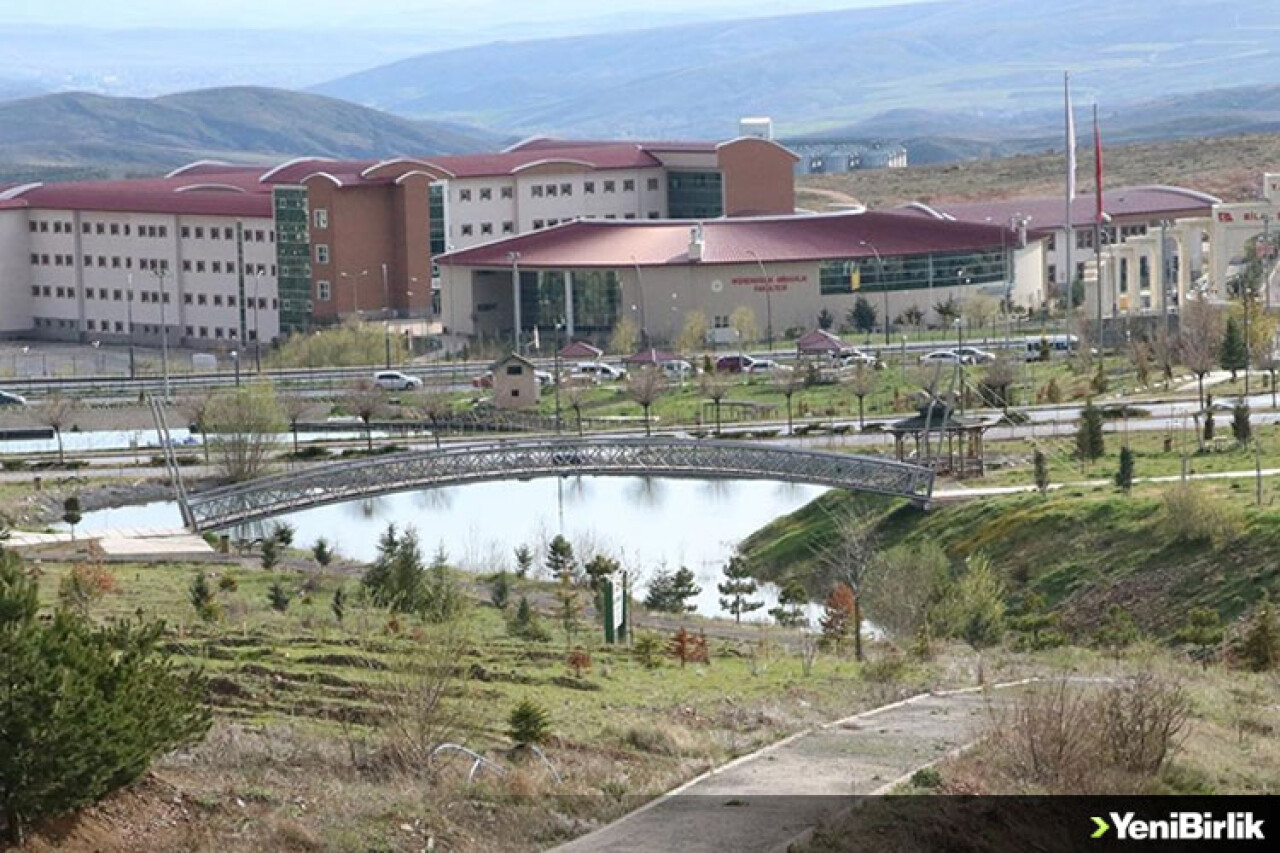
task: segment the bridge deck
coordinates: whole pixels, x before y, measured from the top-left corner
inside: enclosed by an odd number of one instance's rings
[[[398,491],[506,479],[579,475],[687,477],[717,479],[765,479],[819,485],[904,498],[923,505],[930,501],[934,475],[930,468],[876,457],[791,448],[752,442],[663,438],[620,438],[575,439],[565,438],[498,442],[424,450],[324,464],[296,472],[278,474],[189,496],[188,505],[192,527],[198,531],[221,529],[301,509]]]

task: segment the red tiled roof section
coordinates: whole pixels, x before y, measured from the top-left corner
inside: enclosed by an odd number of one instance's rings
[[[31,208],[96,211],[263,217],[272,217],[272,199],[269,187],[263,187],[250,179],[254,173],[245,173],[245,177],[233,180],[230,172],[217,175],[185,175],[175,179],[157,179],[56,183],[47,184],[27,190],[16,199]]]
[[[1142,186],[1103,190],[1103,210],[1114,218],[1157,218],[1208,215],[1217,198],[1197,191],[1179,187]],[[1012,215],[1030,216],[1029,226],[1038,229],[1062,227],[1065,220],[1065,198],[1035,197],[978,202],[952,203],[938,202],[929,204],[933,209],[961,220],[972,222],[982,222],[989,218],[994,222],[1007,224]],[[1092,193],[1084,193],[1072,201],[1071,215],[1073,226],[1085,226],[1093,223],[1097,204]]]
[[[1008,229],[986,224],[927,219],[906,214],[873,212],[831,215],[709,220],[702,224],[704,245],[701,264],[743,264],[867,257],[966,251],[1011,245],[1015,235]],[[510,265],[509,252],[520,252],[519,265],[534,268],[570,268],[680,265],[689,263],[688,252],[694,221],[623,222],[592,220],[571,223],[451,253],[440,258],[440,263],[484,267]]]

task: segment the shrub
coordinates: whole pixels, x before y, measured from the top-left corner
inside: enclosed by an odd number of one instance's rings
[[[238,588],[238,582],[235,577],[228,575],[224,575],[219,579],[218,586],[221,591],[228,592],[235,592]]]
[[[272,584],[268,590],[268,600],[271,608],[281,613],[286,612],[291,602],[291,597],[284,589],[278,581]]]
[[[655,669],[661,666],[661,657],[663,650],[662,640],[657,635],[646,633],[636,637],[632,649],[643,667],[647,669]]]
[[[522,596],[517,604],[515,612],[507,623],[507,632],[513,636],[528,640],[543,642],[550,640],[550,633],[541,623],[526,597]]]
[[[490,601],[497,609],[505,611],[510,603],[510,585],[506,571],[500,571],[494,578],[490,591]]]
[[[262,567],[266,570],[271,570],[278,565],[280,557],[278,540],[273,537],[268,537],[262,541],[260,558]]]
[[[1200,543],[1207,542],[1219,546],[1235,538],[1243,528],[1243,520],[1239,512],[1232,505],[1217,500],[1191,483],[1180,483],[1162,494],[1165,533],[1173,541],[1179,543]]]
[[[589,653],[580,647],[576,647],[567,655],[566,662],[568,666],[573,672],[576,678],[581,678],[584,672],[590,671],[592,664],[591,657]]]
[[[319,567],[324,568],[329,566],[333,560],[334,556],[334,551],[326,539],[321,537],[313,544],[312,553],[313,558]]]
[[[214,621],[218,618],[219,612],[204,572],[198,572],[189,587],[188,597],[198,617],[205,621]]]
[[[936,790],[942,787],[942,777],[940,772],[934,767],[926,767],[913,773],[909,780],[912,787],[928,790]]]
[[[296,530],[293,525],[285,522],[278,522],[273,525],[270,534],[270,538],[274,540],[281,548],[287,548],[291,546],[295,536]]]
[[[114,575],[99,564],[76,564],[60,581],[57,594],[59,602],[62,606],[84,616],[93,602],[116,590],[116,580]]]
[[[1190,713],[1189,699],[1181,687],[1159,681],[1153,674],[1145,672],[1105,689],[1099,701],[1096,723],[1101,735],[1102,754],[1113,764],[1130,773],[1154,775],[1160,771],[1180,744]]]
[[[1238,651],[1243,662],[1249,669],[1259,672],[1275,669],[1280,661],[1280,629],[1274,607],[1265,592],[1263,597],[1257,606],[1241,640]]]
[[[699,663],[709,663],[709,650],[705,634],[695,635],[682,626],[672,637],[668,644],[668,653],[680,662],[682,669],[688,662]]]
[[[656,755],[677,756],[689,751],[691,745],[688,733],[682,729],[667,723],[656,723],[630,726],[626,731],[623,739],[630,746],[639,751]]]
[[[508,717],[508,734],[518,746],[529,746],[544,742],[550,734],[550,721],[548,712],[541,706],[525,698],[513,708]]]
[[[199,739],[210,726],[210,714],[201,701],[208,685],[199,671],[176,671],[159,647],[164,625],[121,622],[100,629],[70,610],[61,610],[46,621],[37,619],[36,583],[23,572],[17,559],[0,551],[0,683],[4,684],[3,748],[0,752],[0,832],[18,844],[32,822],[93,802],[141,777],[154,757],[179,745]]]
[[[907,670],[907,661],[899,654],[892,654],[866,661],[861,668],[861,675],[864,681],[874,684],[891,684],[899,682]]]

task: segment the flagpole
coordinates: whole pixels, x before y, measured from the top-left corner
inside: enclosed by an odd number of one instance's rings
[[[1074,268],[1072,255],[1074,239],[1074,230],[1072,226],[1072,202],[1075,192],[1075,132],[1070,93],[1069,72],[1064,72],[1064,96],[1066,167],[1067,171],[1066,180],[1064,234],[1064,261],[1067,296],[1066,304],[1068,318],[1074,311]]]

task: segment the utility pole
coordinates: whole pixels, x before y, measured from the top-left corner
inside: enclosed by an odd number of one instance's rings
[[[871,241],[863,240],[859,244],[870,249],[873,253],[877,263],[877,270],[879,282],[884,298],[883,308],[884,312],[883,322],[885,345],[886,351],[890,348],[891,344],[890,338],[889,291],[885,277],[882,257],[877,248]]]
[[[132,306],[133,296],[133,275],[131,272],[127,274],[128,285],[126,304],[127,308],[127,315],[129,350],[129,378],[132,380],[136,378],[135,345],[135,341]]]
[[[164,283],[169,271],[167,265],[163,265],[151,271],[158,279],[160,303],[160,314],[162,341],[162,365],[164,396],[166,404],[171,402],[169,365],[168,360],[168,337],[165,307],[167,300]]]
[[[254,342],[255,372],[261,374],[260,341],[261,337],[258,312],[259,306],[260,278],[263,271],[259,265],[255,265],[254,276],[254,301],[253,308]]]
[[[512,266],[512,290],[514,321],[514,352],[520,355],[521,345],[521,289],[520,285],[519,260],[521,256],[518,251],[509,251],[507,256]]]

